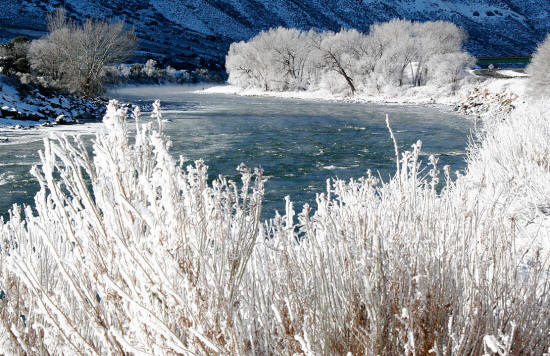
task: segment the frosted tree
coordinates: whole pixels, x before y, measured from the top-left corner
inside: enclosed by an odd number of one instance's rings
[[[269,31],[262,34],[264,43],[269,43],[268,49],[271,65],[271,77],[274,82],[273,86],[280,90],[288,90],[307,89],[311,83],[313,66],[310,61],[310,53],[312,49],[311,37],[311,33],[301,31],[294,29],[278,28]]]
[[[527,72],[530,76],[529,81],[529,91],[532,96],[541,98],[544,97],[550,97],[550,33],[543,43],[539,44],[536,51],[533,55],[531,62],[527,68]]]
[[[453,53],[437,54],[430,57],[427,62],[425,67],[426,79],[435,84],[438,85],[452,84],[456,91],[456,86],[460,79],[465,76],[465,69],[475,64],[475,59],[466,52],[455,52]]]
[[[288,90],[307,89],[314,79],[313,73],[316,68],[310,63],[311,41],[311,34],[294,29],[280,28],[262,32],[247,42],[232,46],[226,60],[226,69],[230,75],[229,82],[237,85],[243,81],[250,83],[246,84],[253,87],[261,87],[267,90]]]
[[[313,37],[313,45],[316,50],[316,55],[320,57],[316,60],[324,71],[335,73],[344,80],[352,94],[356,91],[357,80],[354,77],[354,69],[357,68],[357,63],[359,60],[360,52],[356,51],[360,46],[360,39],[356,31],[343,29],[338,33],[327,31]]]
[[[260,88],[269,91],[267,58],[262,55],[261,48],[259,48],[253,43],[239,42],[231,44],[226,60],[226,70],[229,75],[228,82],[242,88]]]
[[[49,34],[32,42],[29,51],[29,55],[31,67],[35,72],[49,77],[56,84],[72,93],[83,95],[96,95],[102,92],[103,88],[102,78],[104,66],[120,62],[130,56],[136,46],[136,38],[133,30],[128,30],[123,22],[115,22],[111,23],[100,20],[87,20],[81,26],[66,19],[65,10],[59,8],[54,14],[49,16],[48,21]]]
[[[370,34],[380,49],[380,57],[375,68],[378,74],[378,78],[383,78],[387,85],[403,86],[404,84],[419,85],[420,82],[417,77],[422,70],[422,57],[426,55],[421,32],[416,31],[417,25],[407,20],[399,20],[395,19],[388,22],[372,26]]]
[[[31,42],[29,50],[29,59],[32,70],[37,73],[46,77],[52,85],[61,87],[65,84],[60,81],[68,76],[69,69],[65,64],[71,61],[72,56],[77,56],[72,49],[74,45],[71,42],[70,30],[67,28],[61,28],[52,32],[45,38],[38,39]]]
[[[424,82],[430,79],[437,83],[456,83],[464,72],[464,69],[474,64],[473,58],[463,49],[464,43],[467,39],[466,32],[452,23],[444,21],[434,21],[436,22],[414,23],[414,35],[418,48],[415,68],[413,68],[412,74],[414,85],[420,85]]]

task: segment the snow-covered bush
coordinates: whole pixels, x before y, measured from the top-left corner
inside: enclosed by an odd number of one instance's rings
[[[333,91],[354,93],[358,90],[380,90],[385,87],[418,86],[430,82],[436,85],[445,85],[451,82],[456,84],[464,73],[464,69],[472,63],[472,57],[462,49],[467,36],[465,32],[452,23],[441,21],[421,23],[395,19],[388,22],[371,26],[369,33],[364,34],[354,30],[343,29],[337,33],[329,31],[319,32],[280,28],[262,32],[247,42],[233,43],[225,60],[230,83],[241,88],[258,88],[271,91],[329,88]],[[339,82],[346,82],[343,87]]]
[[[143,68],[144,74],[149,77],[153,77],[157,75],[158,75],[158,71],[156,67],[157,63],[154,59],[149,59],[145,64],[145,65]]]
[[[532,96],[541,98],[550,97],[550,34],[547,36],[545,41],[538,46],[536,51],[533,55],[531,62],[527,68],[527,72],[530,76],[529,81],[529,89]]]
[[[297,214],[288,198],[285,213],[263,223],[260,219],[264,179],[261,172],[239,165],[242,180],[238,185],[221,177],[209,184],[204,161],[184,168],[169,155],[170,140],[162,134],[162,117],[156,102],[153,115],[157,123],[141,124],[136,111],[136,138],[127,133],[126,113],[111,102],[104,120],[106,132],[96,135],[92,157],[80,139],[46,139],[40,165],[32,168],[41,188],[32,207],[14,208],[8,221],[0,223],[0,349],[8,354],[262,354],[477,355],[496,348],[510,354],[542,355],[550,345],[550,283],[547,245],[550,168],[548,162],[550,122],[542,110],[522,113],[503,122],[499,121],[480,147],[472,148],[468,173],[452,182],[446,166],[444,188],[438,193],[437,158],[430,157],[427,171],[420,164],[420,142],[398,157],[395,177],[384,183],[370,175],[350,182],[328,181],[326,192],[317,196],[315,207],[306,206]]]
[[[103,354],[141,353],[178,354],[243,351],[245,335],[238,335],[246,328],[234,319],[247,263],[260,231],[259,221],[264,180],[260,171],[254,173],[242,165],[242,188],[222,178],[208,186],[205,164],[200,161],[182,170],[168,153],[169,141],[149,125],[138,124],[134,144],[130,144],[125,121],[126,113],[111,103],[104,121],[106,131],[96,137],[93,157],[89,157],[80,139],[73,143],[65,138],[45,142],[45,150],[41,152],[42,166],[32,171],[42,186],[35,199],[37,215],[27,208],[24,220],[16,208],[9,222],[0,225],[0,234],[2,238],[0,284],[3,295],[1,303],[0,349],[8,353]],[[154,113],[161,127],[162,119],[156,103]],[[56,182],[57,173],[62,175],[62,181]]]

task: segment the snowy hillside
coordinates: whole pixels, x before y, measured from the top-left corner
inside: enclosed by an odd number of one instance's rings
[[[342,27],[349,27],[366,31],[371,24],[396,17],[422,21],[439,19],[451,21],[466,29],[471,34],[466,48],[476,56],[494,56],[529,55],[537,44],[550,30],[550,2],[537,0],[312,0],[305,1],[283,0],[61,0],[0,0],[0,6],[3,10],[0,14],[0,37],[8,38],[18,34],[38,36],[45,30],[44,14],[63,3],[71,16],[76,19],[91,17],[119,18],[134,26],[142,44],[138,56],[164,58],[179,66],[205,66],[222,63],[229,44],[236,40],[247,40],[261,30],[277,26],[295,27],[305,29],[311,28],[336,30]]]

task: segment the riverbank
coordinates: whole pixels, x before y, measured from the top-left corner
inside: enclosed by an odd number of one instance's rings
[[[256,89],[242,89],[231,85],[217,86],[198,91],[203,94],[220,94],[274,97],[292,99],[315,100],[360,103],[370,103],[394,105],[441,105],[449,107],[453,110],[468,115],[472,115],[481,118],[506,115],[519,106],[525,103],[526,78],[522,76],[502,78],[490,78],[472,73],[459,89],[454,92],[451,87],[443,87],[427,86],[403,88],[382,92],[375,95],[360,93],[353,95],[334,94],[327,90],[279,92],[267,91]]]
[[[28,128],[39,125],[45,126],[75,124],[87,121],[100,121],[105,112],[106,100],[99,98],[93,99],[89,99],[71,95],[67,95],[56,93],[48,93],[42,92],[35,88],[27,87],[4,75],[0,75],[0,127]]]

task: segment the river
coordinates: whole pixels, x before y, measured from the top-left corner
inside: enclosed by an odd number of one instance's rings
[[[440,157],[440,167],[449,163],[453,171],[464,169],[466,148],[472,124],[466,117],[435,107],[342,103],[262,97],[245,97],[232,95],[195,93],[196,87],[172,86],[141,86],[111,90],[107,95],[125,102],[148,106],[155,99],[160,99],[163,110],[165,132],[173,141],[172,152],[176,157],[182,155],[191,161],[202,158],[209,167],[209,174],[212,179],[222,174],[235,180],[239,179],[236,167],[242,162],[251,167],[262,167],[269,178],[266,187],[264,217],[273,216],[275,210],[284,210],[284,198],[287,194],[299,206],[306,202],[314,202],[315,194],[324,191],[327,179],[337,177],[343,179],[363,177],[368,169],[386,179],[395,172],[393,144],[385,124],[385,114],[389,115],[391,124],[401,150],[407,150],[418,139],[423,141],[423,162],[431,153]],[[8,137],[8,143],[0,143],[0,215],[6,217],[9,208],[15,203],[31,204],[38,187],[28,170],[39,160],[37,151],[43,146],[42,138],[53,133],[82,134],[89,136],[103,127],[100,123],[63,127],[22,130],[0,129],[0,137]]]

